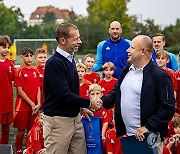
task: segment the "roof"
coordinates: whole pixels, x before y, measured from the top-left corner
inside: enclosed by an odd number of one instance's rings
[[[71,12],[67,9],[63,9],[55,8],[54,6],[48,5],[50,6],[38,7],[37,8],[34,12],[33,11],[30,17],[30,20],[41,19],[42,19],[47,12],[53,12],[56,16],[57,19],[70,19]]]

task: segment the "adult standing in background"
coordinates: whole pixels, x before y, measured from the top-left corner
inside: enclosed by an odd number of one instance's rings
[[[93,71],[98,71],[102,69],[103,64],[104,64],[107,62],[111,62],[115,65],[115,69],[113,77],[118,78],[122,70],[127,64],[127,60],[128,58],[126,50],[129,48],[130,44],[130,40],[120,37],[120,36],[122,33],[122,29],[121,24],[117,21],[113,21],[110,25],[109,30],[110,38],[99,43],[97,49],[96,57],[96,61],[93,67]]]
[[[81,41],[79,32],[76,26],[72,24],[68,23],[62,23],[56,28],[55,35],[58,46],[55,53],[51,56],[47,62],[45,67],[44,80],[44,92],[45,100],[43,106],[43,110],[44,114],[43,119],[43,132],[45,143],[46,152],[49,154],[86,154],[86,145],[85,141],[84,130],[81,120],[80,112],[80,108],[86,108],[91,107],[92,101],[79,97],[79,80],[78,75],[74,61],[73,57],[75,51],[77,51],[79,46],[82,42]],[[86,109],[87,113],[92,114],[92,112]]]
[[[156,62],[156,53],[161,50],[163,50],[163,49],[165,45],[165,37],[164,35],[160,33],[156,33],[152,38],[153,43],[153,47],[154,51],[152,53],[152,58],[154,62],[155,64]],[[168,51],[169,57],[169,61],[166,65],[166,67],[167,67],[173,70],[173,71],[177,71],[178,69],[178,62],[175,55],[173,53],[169,52]]]
[[[101,102],[104,108],[108,109],[114,106],[115,102],[115,121],[117,137],[127,134],[129,136],[134,135],[140,141],[144,141],[144,133],[151,131],[156,132],[160,134],[162,140],[163,140],[167,133],[168,127],[168,123],[174,115],[175,109],[175,100],[173,90],[172,82],[170,76],[162,69],[152,62],[151,58],[151,54],[153,45],[150,37],[143,35],[139,35],[132,40],[131,47],[127,50],[128,56],[128,62],[130,63],[122,72],[113,90],[107,95],[102,97],[98,102]],[[162,151],[162,142],[158,146],[159,151]]]

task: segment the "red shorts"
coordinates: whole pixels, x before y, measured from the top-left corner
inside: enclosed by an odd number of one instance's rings
[[[14,123],[13,122],[13,112],[10,112],[6,113],[0,114],[0,124],[7,125]]]
[[[13,125],[15,128],[24,130],[26,129],[30,130],[34,123],[35,118],[39,115],[37,114],[33,114],[33,116],[31,111],[16,111],[14,115],[14,123]]]

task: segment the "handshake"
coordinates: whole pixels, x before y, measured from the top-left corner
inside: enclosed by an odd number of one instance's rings
[[[94,97],[90,99],[90,104],[89,109],[94,112],[102,108],[103,107],[103,103],[101,99],[96,97]]]

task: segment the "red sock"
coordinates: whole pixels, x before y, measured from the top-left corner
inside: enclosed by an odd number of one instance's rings
[[[1,129],[2,133],[0,139],[0,144],[8,144],[9,140],[9,132],[10,128],[9,130],[9,125],[1,125]]]
[[[22,154],[22,149],[23,139],[23,135],[16,135],[15,143],[16,147],[16,154]]]

